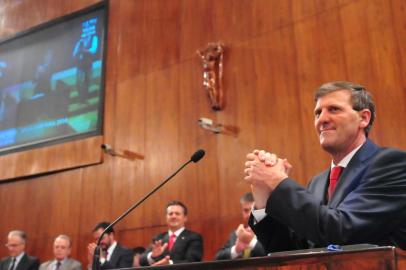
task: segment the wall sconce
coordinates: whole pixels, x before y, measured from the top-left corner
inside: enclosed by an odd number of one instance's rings
[[[104,153],[116,157],[118,157],[130,160],[140,159],[142,160],[145,158],[144,155],[127,150],[119,151],[115,150],[108,144],[102,144],[101,147]]]
[[[197,53],[200,57],[202,61],[203,73],[203,86],[206,91],[209,98],[211,107],[214,111],[218,111],[223,109],[224,105],[224,95],[222,87],[223,67],[223,63],[224,45],[220,42],[215,43],[209,43],[205,49],[201,50],[197,50]]]
[[[201,117],[203,118],[199,118],[198,122],[199,126],[206,130],[208,130],[214,133],[215,134],[219,134],[230,135],[235,137],[237,136],[239,132],[239,128],[230,125],[226,125],[219,123],[214,122],[212,119]]]

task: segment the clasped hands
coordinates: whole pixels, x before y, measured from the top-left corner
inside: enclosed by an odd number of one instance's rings
[[[235,248],[237,253],[240,254],[247,248],[249,248],[251,242],[254,237],[254,233],[250,227],[246,227],[242,224],[240,224],[236,231],[237,239],[235,244]]]
[[[251,186],[255,201],[255,208],[260,209],[265,208],[267,200],[274,190],[283,180],[287,178],[292,168],[291,164],[285,159],[278,158],[276,154],[270,153],[263,150],[254,150],[253,152],[248,154],[244,172],[245,174],[245,179]]]

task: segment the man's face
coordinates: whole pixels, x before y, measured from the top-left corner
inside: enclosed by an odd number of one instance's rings
[[[315,127],[318,134],[320,144],[324,150],[333,155],[342,154],[347,154],[366,139],[364,131],[369,122],[371,113],[367,108],[359,112],[352,109],[352,104],[350,91],[346,90],[338,90],[325,95],[318,99],[315,108]]]
[[[251,211],[253,204],[253,202],[241,202],[242,215],[245,226],[246,225],[248,224],[249,216],[250,218]]]
[[[61,261],[62,260],[69,256],[71,251],[70,244],[71,243],[67,240],[62,238],[56,238],[54,242],[53,249],[54,254],[55,258],[56,259]]]
[[[108,234],[105,234],[102,239],[100,243],[100,246],[102,250],[107,250],[114,241],[114,234],[112,233]],[[96,242],[98,239],[101,235],[104,230],[104,229],[101,228],[92,233],[95,240]]]
[[[6,248],[7,246],[9,252],[9,256],[14,257],[15,257],[21,254],[25,249],[25,244],[24,240],[19,236],[17,235],[13,235],[9,237],[8,236],[8,241],[6,245]]]
[[[167,213],[166,218],[168,226],[171,231],[175,231],[185,226],[186,220],[187,222],[187,217],[184,213],[184,211],[182,207],[178,205],[172,205],[167,208]]]

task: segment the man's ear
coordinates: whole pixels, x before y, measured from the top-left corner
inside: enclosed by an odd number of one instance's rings
[[[360,111],[359,110],[360,120],[360,127],[364,129],[367,127],[371,120],[371,111],[368,109],[364,109]]]

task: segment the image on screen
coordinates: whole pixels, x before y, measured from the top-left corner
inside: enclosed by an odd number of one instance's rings
[[[104,89],[103,68],[103,57],[105,34],[105,8],[99,8],[73,16],[37,29],[33,30],[0,43],[0,154],[21,150],[40,145],[101,134]]]

